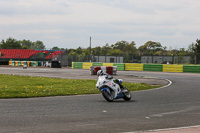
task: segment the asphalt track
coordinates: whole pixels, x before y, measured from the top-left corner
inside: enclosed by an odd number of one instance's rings
[[[162,84],[166,84],[166,81],[159,79],[168,79],[172,81],[171,85],[165,88],[146,91],[132,92],[133,99],[129,102],[126,102],[122,100],[117,100],[114,102],[110,103],[103,99],[101,94],[90,95],[53,97],[20,99],[0,99],[0,133],[67,133],[71,132],[92,133],[134,132],[159,129],[173,128],[191,126],[200,125],[200,74],[180,73],[149,72],[124,71],[119,71],[117,77],[123,78],[130,81],[138,81],[139,78],[142,82],[150,80],[151,84]],[[34,76],[42,76],[66,78],[72,78],[76,77],[81,78],[89,78],[96,79],[96,76],[90,76],[88,70],[57,69],[37,68],[33,68],[25,70],[21,68],[10,68],[0,67],[0,73],[13,74],[20,74]],[[148,77],[153,77],[160,78],[155,80],[152,78],[142,80],[141,76]]]

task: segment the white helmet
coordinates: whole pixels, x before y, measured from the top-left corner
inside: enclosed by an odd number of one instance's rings
[[[101,76],[105,73],[101,70],[100,70],[97,72],[97,76]]]

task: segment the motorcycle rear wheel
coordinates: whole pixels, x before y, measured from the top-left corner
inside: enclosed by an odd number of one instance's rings
[[[103,97],[109,102],[112,102],[114,99],[114,97],[111,91],[109,94],[107,90],[103,90],[102,93]]]

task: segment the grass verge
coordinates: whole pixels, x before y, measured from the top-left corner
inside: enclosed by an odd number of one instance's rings
[[[54,78],[40,77],[26,76],[12,75],[8,75],[0,74],[0,98],[19,98],[38,97],[57,96],[74,95],[87,94],[91,94],[100,93],[98,89],[95,87],[97,80],[88,80],[80,79],[82,80],[72,79],[62,79]],[[131,91],[143,90],[157,88],[162,86],[151,86],[145,83],[134,83],[124,82],[123,85]]]

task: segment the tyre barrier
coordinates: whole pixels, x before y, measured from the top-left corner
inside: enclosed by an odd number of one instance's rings
[[[90,69],[91,66],[93,66],[93,63],[89,63],[85,62],[87,63],[83,63],[83,69]]]
[[[188,73],[200,73],[200,65],[182,65],[166,64],[148,64],[132,63],[107,63],[95,62],[91,63],[90,61],[90,65],[93,66],[117,66],[117,70],[126,71],[150,71],[167,72],[171,72]],[[79,69],[88,68],[84,64],[81,66],[79,66]],[[77,64],[77,62],[72,62],[75,64]],[[75,68],[72,66],[73,69],[77,69]],[[93,75],[93,70],[92,73]],[[80,65],[80,62],[79,63]]]
[[[143,71],[157,71],[162,72],[163,70],[163,65],[161,64],[144,64],[143,69]]]
[[[98,62],[94,62],[93,65],[94,66],[103,66],[103,63]]]
[[[143,64],[139,64],[129,63],[125,63],[125,70],[138,71],[143,71]]]
[[[125,64],[123,63],[113,63],[113,66],[117,66],[117,70],[125,71],[123,70],[125,70]]]
[[[183,65],[169,65],[163,64],[163,72],[183,72]]]
[[[93,75],[97,75],[97,72],[100,70],[102,70],[107,73],[111,75],[116,75],[117,73],[117,66],[91,66],[90,69],[90,74]]]
[[[113,63],[103,63],[103,66],[113,66]]]
[[[200,66],[196,65],[183,65],[183,72],[190,73],[200,73]]]
[[[81,62],[72,62],[72,68],[77,69],[82,69],[83,67],[83,63]]]
[[[46,65],[43,65],[47,63],[46,62],[38,61],[9,61],[9,66],[22,66],[26,65],[30,67],[44,66]]]

